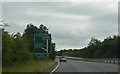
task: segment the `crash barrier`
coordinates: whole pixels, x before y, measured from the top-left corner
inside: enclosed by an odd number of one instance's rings
[[[120,58],[83,58],[71,57],[67,57],[67,59],[76,60],[82,61],[95,62],[107,63],[116,64],[120,64]]]
[[[104,59],[82,59],[83,61],[94,62],[95,62],[108,63],[116,64],[120,64],[120,59],[114,58],[109,58],[111,59],[107,58],[102,58]]]

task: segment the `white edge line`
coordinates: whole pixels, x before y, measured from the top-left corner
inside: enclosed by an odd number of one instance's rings
[[[59,64],[49,73],[51,74],[58,68],[60,64],[58,63],[60,62],[56,62]]]

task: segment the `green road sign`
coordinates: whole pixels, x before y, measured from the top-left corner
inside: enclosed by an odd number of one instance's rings
[[[51,34],[39,33],[35,33],[34,36],[34,52],[35,52],[37,57],[40,58],[47,58],[48,57],[50,52],[51,38]]]

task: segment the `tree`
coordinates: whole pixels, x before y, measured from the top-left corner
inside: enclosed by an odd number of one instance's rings
[[[55,52],[56,54],[55,49],[55,45],[57,44],[53,43],[51,45],[51,50],[50,57],[49,58],[53,60],[54,60],[56,55]]]
[[[18,62],[28,61],[29,59],[33,58],[33,54],[29,52],[30,51],[26,49],[28,49],[27,44],[27,42],[25,38],[23,37],[22,36],[20,33],[16,33],[14,36],[13,34],[11,35],[7,32],[3,32],[3,49],[2,53],[3,59],[3,66],[9,66],[13,65]]]
[[[92,37],[88,45],[88,46],[95,45],[97,45],[98,42],[99,44],[100,40],[93,38]]]
[[[32,52],[35,50],[33,50],[34,48],[34,33],[38,32],[38,28],[31,23],[29,23],[24,31],[23,36],[24,37],[26,37],[29,44],[28,45],[29,50]]]
[[[16,64],[14,63],[29,61],[31,59],[35,59],[35,53],[33,52],[34,48],[34,34],[37,33],[44,33],[48,34],[48,30],[46,26],[42,25],[40,25],[40,28],[39,28],[35,26],[31,23],[29,23],[24,31],[23,35],[21,35],[21,34],[17,32],[17,33],[10,34],[7,32],[3,31],[3,38],[2,36],[3,40],[2,38],[3,46],[2,45],[3,49],[3,52],[2,50],[3,56],[3,66],[10,66]],[[55,43],[52,43],[51,41],[51,37],[49,43],[51,48],[50,48],[51,50],[50,55],[50,59],[55,59]]]
[[[46,26],[45,27],[42,23],[39,27],[40,32],[43,33],[48,33],[48,29],[49,30]]]
[[[2,62],[3,60],[3,66],[10,65],[14,64],[13,63],[12,58],[13,60],[13,51],[12,47],[14,46],[14,41],[12,37],[7,33],[9,32],[4,32],[3,30],[3,38],[2,36],[3,40],[2,38],[3,42],[2,40],[3,43],[2,48],[3,46],[2,54],[3,58]]]
[[[35,51],[33,50],[34,48],[34,34],[37,33],[47,33],[48,35],[48,28],[42,24],[39,26],[39,28],[35,26],[31,23],[29,23],[24,31],[23,36],[27,38],[28,40],[28,44],[29,42],[28,46],[31,52]]]
[[[82,49],[76,50],[65,50],[67,51],[62,50],[56,53],[60,53],[59,54],[61,53],[67,56],[79,57],[88,58],[119,58],[120,57],[119,54],[120,52],[118,51],[120,47],[119,46],[119,41],[120,43],[119,39],[120,41],[120,36],[113,35],[115,36],[112,37],[110,36],[104,39],[105,40],[101,42],[100,40],[93,38],[92,37],[88,45],[88,46]]]

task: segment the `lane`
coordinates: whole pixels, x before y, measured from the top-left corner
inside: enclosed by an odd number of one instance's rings
[[[89,62],[83,61],[71,60],[67,60],[67,62],[61,62],[59,66],[55,72],[118,72],[118,65],[116,64],[109,64],[103,63]],[[59,61],[58,58],[57,61]]]

